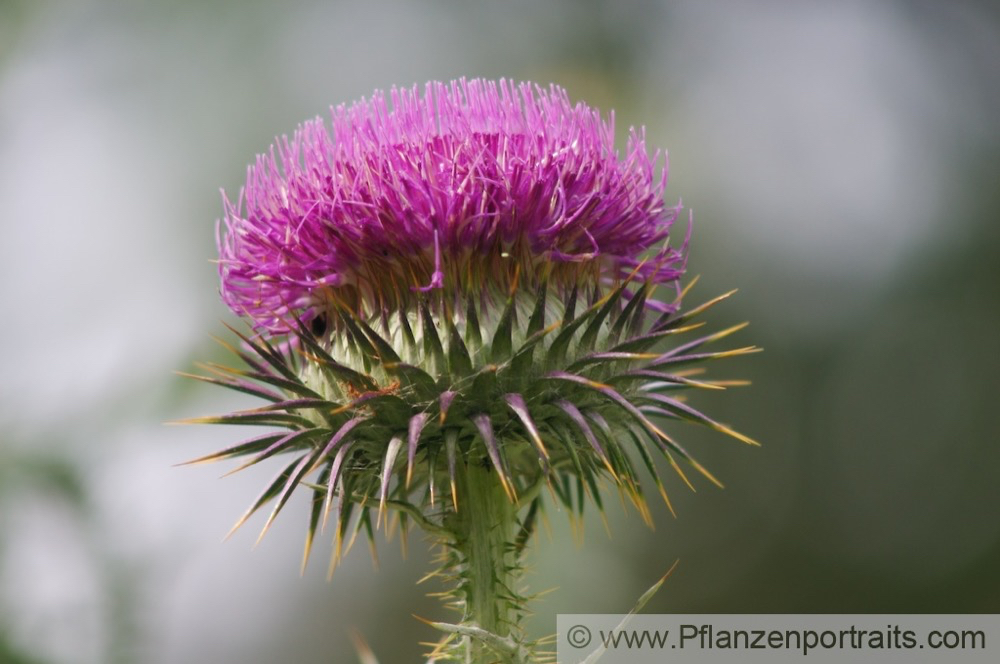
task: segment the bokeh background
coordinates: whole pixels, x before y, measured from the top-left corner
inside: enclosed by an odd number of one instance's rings
[[[610,538],[596,518],[578,535],[555,509],[530,558],[532,590],[556,589],[537,603],[533,634],[552,633],[557,612],[622,612],[679,557],[679,569],[647,609],[657,612],[1000,612],[1000,346],[1000,14],[988,1],[815,3],[718,1],[319,2],[306,0],[0,0],[0,663],[352,662],[351,630],[364,635],[384,663],[414,662],[434,633],[411,616],[446,618],[416,582],[428,568],[428,554],[417,536],[404,560],[396,542],[380,542],[377,573],[362,545],[326,583],[325,543],[302,579],[297,569],[306,521],[304,504],[290,505],[257,549],[253,527],[219,542],[273,468],[219,480],[223,467],[172,467],[233,441],[239,430],[164,426],[166,420],[224,411],[247,403],[171,374],[221,356],[209,335],[225,335],[213,264],[220,186],[235,193],[251,158],[301,121],[382,87],[469,75],[560,82],[574,97],[616,112],[620,131],[645,123],[650,143],[670,150],[670,197],[696,210],[690,272],[703,275],[692,299],[742,289],[712,317],[717,327],[751,319],[738,341],[767,349],[719,368],[755,386],[698,402],[765,444],[758,450],[693,427],[681,433],[694,451],[728,486],[722,492],[701,481],[696,495],[671,479],[678,519],[656,507],[656,531],[610,504]]]

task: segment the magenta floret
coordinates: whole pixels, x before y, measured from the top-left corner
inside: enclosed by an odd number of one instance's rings
[[[294,318],[308,319],[335,301],[371,311],[407,306],[415,292],[441,289],[467,293],[504,287],[515,272],[526,285],[544,276],[562,287],[578,283],[602,285],[637,270],[640,280],[674,284],[683,271],[685,245],[669,248],[665,241],[681,207],[664,205],[667,166],[655,167],[660,153],[648,154],[642,130],[631,130],[624,157],[615,153],[613,119],[581,103],[572,105],[562,87],[462,79],[448,84],[428,82],[422,95],[417,87],[375,93],[371,99],[332,109],[332,133],[319,118],[302,125],[290,140],[285,136],[249,168],[247,183],[235,204],[225,197],[224,231],[219,240],[223,300],[238,314],[251,316],[261,328],[285,332]]]

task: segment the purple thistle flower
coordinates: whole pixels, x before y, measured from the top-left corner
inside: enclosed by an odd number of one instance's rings
[[[631,130],[624,159],[614,151],[614,120],[581,103],[572,105],[563,88],[477,80],[427,84],[421,97],[418,88],[390,90],[391,110],[385,94],[332,109],[332,133],[319,118],[302,125],[291,139],[283,138],[249,168],[247,183],[235,204],[225,197],[225,235],[219,239],[223,299],[237,314],[250,316],[261,327],[277,333],[294,329],[293,319],[310,320],[339,300],[369,313],[409,308],[413,291],[486,292],[508,283],[518,271],[525,286],[536,286],[542,273],[557,288],[618,281],[637,269],[639,281],[673,283],[683,274],[685,242],[679,250],[664,243],[681,207],[665,207],[666,163],[656,175],[659,152],[648,154],[642,130]],[[657,253],[644,263],[639,256],[652,248]]]
[[[624,157],[615,152],[613,118],[570,100],[561,87],[465,80],[402,90],[333,109],[332,132],[317,118],[258,157],[235,204],[225,197],[225,228],[218,228],[223,300],[238,314],[251,318],[260,334],[241,335],[244,369],[207,364],[202,380],[256,396],[266,405],[191,422],[265,426],[276,429],[195,461],[244,460],[238,470],[280,456],[291,457],[236,525],[274,502],[264,533],[298,488],[312,492],[304,560],[325,524],[333,522],[335,563],[361,530],[374,545],[374,529],[421,527],[441,545],[441,575],[453,585],[446,595],[464,615],[435,650],[435,657],[463,661],[524,661],[533,647],[519,626],[528,600],[519,594],[520,558],[548,494],[578,516],[588,501],[603,509],[601,487],[610,482],[649,520],[640,473],[646,475],[670,507],[654,457],[660,454],[691,488],[680,461],[719,484],[665,429],[679,420],[700,424],[750,444],[752,440],[685,403],[679,391],[727,389],[742,382],[695,379],[703,362],[757,351],[753,346],[717,351],[706,348],[743,328],[744,324],[682,342],[674,338],[700,328],[699,317],[729,294],[682,312],[679,282],[686,266],[687,238],[672,248],[668,235],[682,207],[663,204],[667,166],[647,151],[642,130],[631,130]],[[656,287],[667,286],[673,297],[661,299]]]

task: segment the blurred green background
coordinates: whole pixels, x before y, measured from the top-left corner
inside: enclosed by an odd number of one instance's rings
[[[702,275],[692,302],[738,286],[741,292],[713,314],[716,327],[751,320],[736,342],[764,346],[767,352],[719,366],[725,377],[750,377],[755,386],[697,402],[765,444],[758,450],[692,427],[677,433],[728,487],[722,492],[701,481],[694,495],[671,477],[677,520],[657,506],[655,532],[611,503],[609,538],[596,518],[578,538],[555,509],[530,558],[532,590],[556,589],[537,603],[532,632],[553,633],[557,612],[622,612],[679,557],[681,566],[646,610],[653,612],[1000,612],[1000,379],[1000,19],[994,2],[865,2],[459,2],[0,0],[0,478],[0,663],[352,662],[351,629],[360,631],[385,663],[418,661],[419,641],[436,637],[411,614],[447,619],[416,582],[428,568],[427,549],[416,536],[404,561],[397,543],[381,543],[379,572],[359,546],[327,584],[323,545],[303,579],[297,572],[307,513],[292,504],[257,549],[252,528],[219,542],[274,468],[218,480],[223,467],[171,467],[236,440],[236,430],[166,427],[162,421],[231,409],[248,403],[171,374],[221,354],[208,335],[225,333],[212,260],[220,187],[236,192],[251,158],[301,121],[382,87],[463,76],[507,77],[563,84],[573,97],[615,112],[620,131],[645,123],[650,143],[670,150],[670,198],[696,210],[690,272]]]

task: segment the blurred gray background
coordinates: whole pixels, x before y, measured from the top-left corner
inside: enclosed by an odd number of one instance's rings
[[[304,578],[297,571],[307,516],[304,503],[290,505],[258,548],[253,527],[219,542],[274,468],[218,480],[225,467],[171,467],[232,442],[243,431],[162,425],[167,420],[222,411],[249,403],[171,374],[221,354],[208,336],[225,334],[212,257],[220,187],[236,193],[251,159],[300,122],[381,87],[465,76],[558,82],[575,98],[617,113],[619,131],[645,123],[651,144],[670,150],[669,195],[696,210],[690,271],[703,277],[690,302],[739,286],[740,294],[713,314],[715,327],[752,320],[736,342],[762,345],[767,352],[719,366],[721,377],[750,377],[755,386],[697,402],[765,444],[759,450],[692,427],[678,433],[727,486],[722,492],[701,481],[696,495],[669,478],[678,519],[657,506],[655,532],[611,502],[609,538],[597,518],[577,537],[555,509],[530,558],[532,590],[557,589],[536,603],[535,635],[554,632],[556,612],[622,612],[679,557],[680,568],[647,609],[656,612],[999,612],[1000,603],[1000,444],[997,411],[1000,364],[1000,15],[990,2],[570,2],[419,2],[0,0],[0,619],[0,663],[352,662],[351,629],[360,630],[384,663],[414,662],[434,633],[411,617],[449,618],[416,582],[429,567],[425,543],[413,536],[405,561],[396,542],[380,542],[379,572],[360,545],[327,584],[324,542]]]

